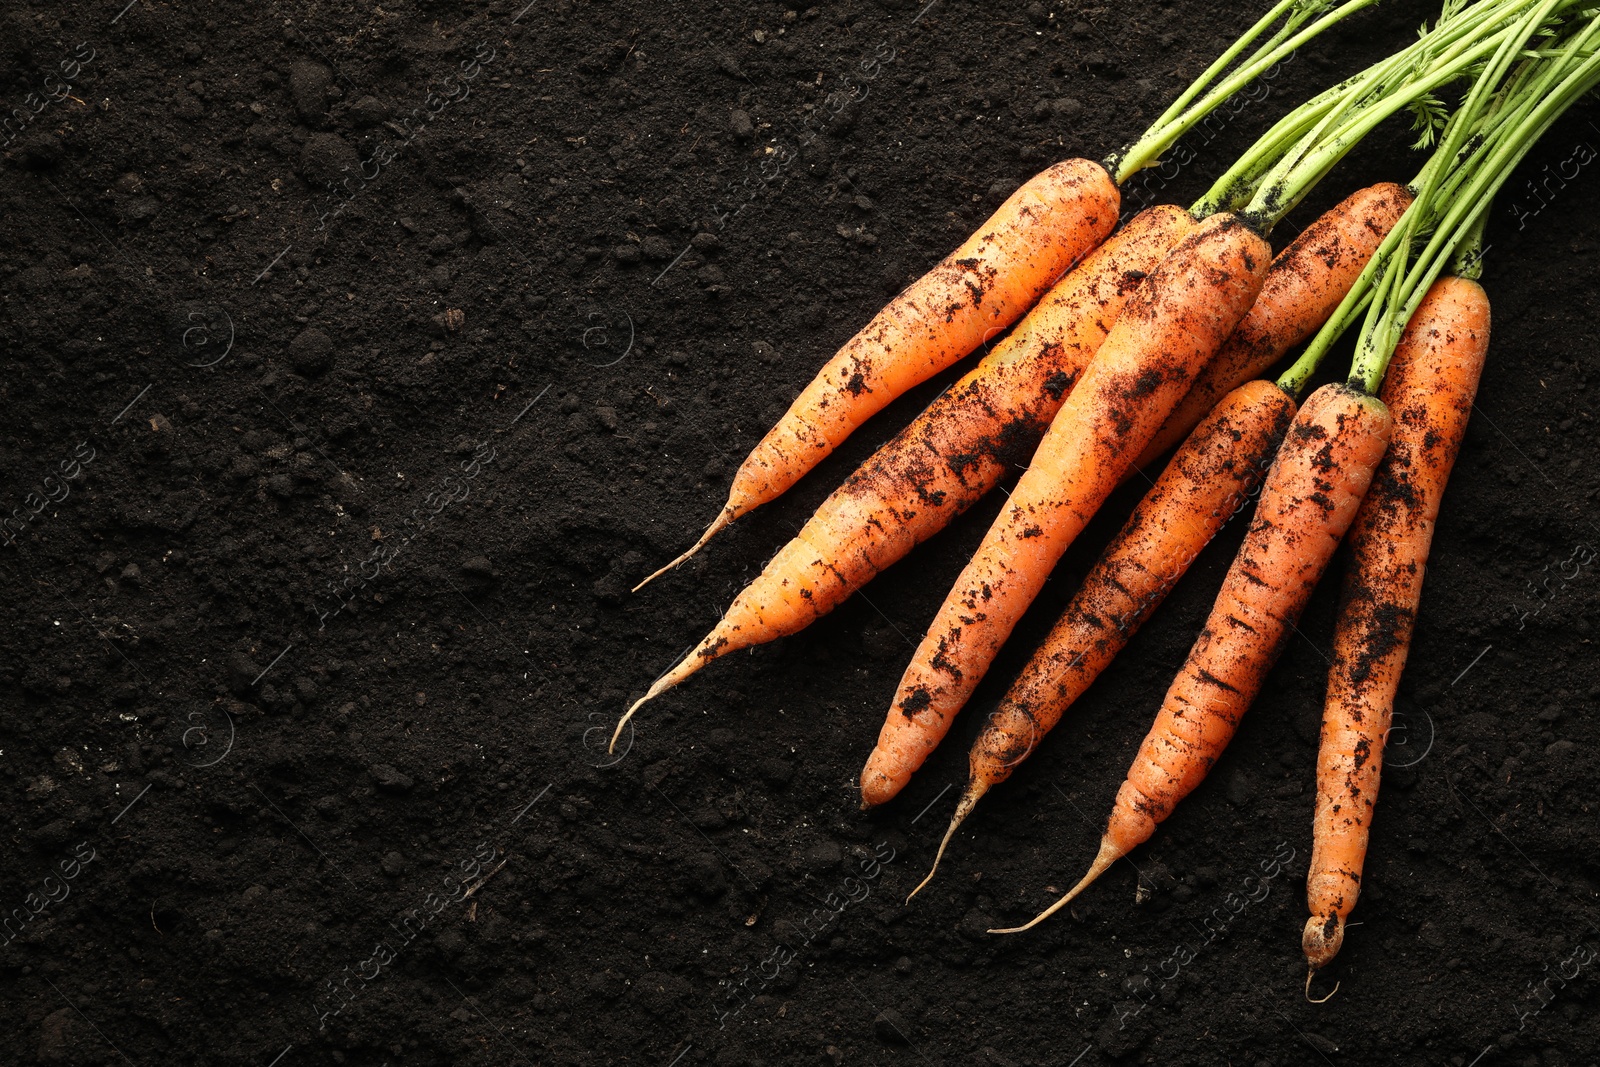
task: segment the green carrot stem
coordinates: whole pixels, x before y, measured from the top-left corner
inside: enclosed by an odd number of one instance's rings
[[[1105,161],[1114,181],[1121,185],[1132,175],[1157,161],[1176,141],[1239,90],[1319,34],[1358,11],[1373,5],[1378,0],[1350,0],[1317,19],[1309,26],[1286,38],[1283,32],[1276,35],[1196,103],[1189,103],[1276,20],[1287,12],[1286,31],[1294,28],[1315,13],[1326,9],[1323,0],[1282,0],[1227,52],[1209,67],[1181,98],[1135,143]]]
[[[1216,79],[1269,27],[1301,4],[1304,0],[1281,0],[1240,37],[1201,74],[1154,122],[1138,144],[1177,119],[1210,84]],[[1276,34],[1271,43],[1277,44]]]
[[[1476,280],[1482,276],[1482,261],[1484,253],[1483,238],[1488,216],[1488,211],[1481,211],[1468,227],[1466,234],[1458,247],[1450,268],[1450,274],[1467,279]]]
[[[1262,178],[1288,150],[1300,142],[1325,116],[1355,79],[1352,78],[1321,93],[1283,117],[1228,169],[1190,210],[1195,219],[1202,219],[1221,211],[1239,209],[1253,196]]]
[[[1395,251],[1387,258],[1376,284],[1375,297],[1368,306],[1351,381],[1380,381],[1404,324],[1397,328],[1393,321],[1394,310],[1403,304],[1408,260],[1423,212],[1403,217],[1396,229],[1401,230]],[[1481,122],[1488,103],[1524,47],[1524,43],[1554,15],[1560,0],[1542,0],[1520,14],[1512,25],[1499,36],[1492,56],[1447,124],[1438,151],[1446,156],[1462,150],[1468,130]],[[1434,203],[1443,174],[1438,168],[1430,173],[1416,199],[1429,204]]]
[[[1600,83],[1600,52],[1593,52],[1574,68],[1569,62],[1560,65],[1568,74],[1549,92],[1530,92],[1531,108],[1518,109],[1514,127],[1485,146],[1483,162],[1473,167],[1472,177],[1452,199],[1449,208],[1414,267],[1395,290],[1391,311],[1375,320],[1383,327],[1363,336],[1352,375],[1369,393],[1376,392],[1401,331],[1444,267],[1473,234],[1493,198],[1535,143],[1571,104]],[[1595,20],[1579,40],[1579,46],[1600,39],[1600,20]],[[1542,80],[1535,89],[1544,89]]]
[[[1419,235],[1430,232],[1443,243],[1453,228],[1462,229],[1450,246],[1456,249],[1458,262],[1469,269],[1478,257],[1460,249],[1470,243],[1474,225],[1480,230],[1492,192],[1483,193],[1484,167],[1504,157],[1520,142],[1524,153],[1532,143],[1535,108],[1552,99],[1575,99],[1571,71],[1587,47],[1600,40],[1600,21],[1594,21],[1572,36],[1564,47],[1521,60],[1502,87],[1487,97],[1476,96],[1477,116],[1459,110],[1447,126],[1447,135],[1409,185],[1416,198],[1379,246],[1348,294],[1294,364],[1278,379],[1281,387],[1298,396],[1330,348],[1358,316],[1366,312],[1370,325],[1384,304],[1374,300],[1394,301],[1393,286],[1406,282],[1401,305],[1410,309],[1393,318],[1402,329],[1445,259],[1437,245],[1426,261],[1407,275],[1403,253]],[[1381,379],[1381,370],[1373,377],[1365,365],[1351,380],[1370,381],[1373,390]],[[1482,79],[1492,79],[1491,64],[1486,63]],[[1375,282],[1380,277],[1393,283],[1389,288]],[[1395,333],[1387,349],[1391,354],[1399,333]],[[1499,176],[1495,189],[1508,177],[1509,171]]]
[[[1326,130],[1330,114],[1336,118],[1349,111],[1351,107],[1376,94],[1396,76],[1407,73],[1440,48],[1483,33],[1483,27],[1499,19],[1506,4],[1489,0],[1461,11],[1446,11],[1437,24],[1412,44],[1312,99],[1281,120],[1233,165],[1191,211],[1200,218],[1220,210],[1240,210],[1266,181],[1268,172],[1281,176],[1315,146],[1319,137],[1312,131]]]
[[[1452,81],[1483,60],[1490,59],[1490,74],[1475,82],[1472,92],[1478,92],[1492,74],[1496,84],[1505,71],[1495,64],[1508,52],[1515,51],[1563,0],[1515,0],[1499,9],[1530,9],[1520,20],[1485,37],[1469,34],[1444,46],[1422,71],[1404,79],[1398,87],[1384,86],[1384,77],[1393,74],[1394,64],[1381,64],[1346,94],[1350,114],[1340,126],[1331,125],[1343,112],[1335,109],[1307,139],[1313,142],[1306,151],[1286,157],[1263,182],[1260,189],[1241,213],[1266,232],[1288,212],[1362,139],[1387,118]],[[1450,139],[1448,124],[1444,146],[1459,146],[1459,139]]]

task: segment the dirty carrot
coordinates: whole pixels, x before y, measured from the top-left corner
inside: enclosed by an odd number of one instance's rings
[[[1070,891],[1028,924],[991,933],[1014,933],[1031,928],[1065,906],[1115,862],[1151,837],[1156,827],[1205,776],[1232,737],[1243,714],[1294,631],[1296,621],[1360,503],[1388,441],[1392,421],[1383,403],[1359,390],[1335,382],[1313,393],[1293,422],[1268,476],[1249,532],[1229,570],[1206,623],[1175,680],[1117,796],[1107,828],[1088,874]]]
[[[1392,416],[1374,395],[1395,346],[1364,334],[1349,383],[1324,386],[1302,407],[1268,476],[1255,519],[1208,618],[1116,798],[1108,825],[1090,870],[1073,889],[1027,925],[993,932],[1012,933],[1031,928],[1066,905],[1121,857],[1145,841],[1215,763],[1287,640],[1314,586],[1363,497],[1392,432]],[[1410,273],[1369,310],[1369,323],[1391,321],[1395,308],[1414,308],[1408,286],[1427,282],[1462,241],[1460,228],[1480,216],[1492,189],[1478,179],[1441,181],[1445,167],[1430,172],[1405,220],[1385,237],[1385,271],[1400,272],[1407,260],[1394,250],[1409,246],[1419,204],[1436,220],[1435,200],[1450,207]],[[1350,321],[1353,309],[1366,299],[1379,260],[1375,257],[1307,353],[1279,381],[1285,388],[1298,391],[1327,347],[1327,337]],[[1539,22],[1532,17],[1495,36],[1494,55],[1468,95],[1468,104],[1479,98],[1484,79],[1501,79],[1506,73],[1505,55],[1518,53]],[[1553,114],[1600,79],[1599,57],[1558,94],[1525,120],[1526,128],[1544,129]],[[1464,138],[1454,125],[1467,106],[1453,118],[1435,158],[1455,164]],[[1490,165],[1520,159],[1491,137],[1476,150]],[[1279,186],[1270,194],[1278,204],[1296,198],[1292,186]],[[1311,172],[1321,169],[1313,154]]]
[[[1318,788],[1307,894],[1310,915],[1303,931],[1303,948],[1310,970],[1322,969],[1340,950],[1346,921],[1357,899],[1395,695],[1407,657],[1435,523],[1448,477],[1461,444],[1487,351],[1490,313],[1487,295],[1476,281],[1450,276],[1435,283],[1412,318],[1393,355],[1380,394],[1395,420],[1393,438],[1350,530],[1351,564],[1342,592],[1317,763]]]
[[[895,796],[935,747],[1055,565],[1255,299],[1270,262],[1270,250],[1261,234],[1226,212],[1205,220],[1176,245],[1127,306],[1046,434],[1032,462],[944,602],[904,673],[876,745],[861,775],[863,808],[878,805]]]
[[[863,807],[877,805],[894,796],[937,745],[1064,550],[1104,499],[1099,481],[1109,473],[1116,484],[1226,338],[1207,336],[1217,319],[1187,335],[1175,346],[1158,328],[1123,348],[1116,343],[1119,331],[1131,324],[1131,304],[1046,436],[1032,466],[942,606],[903,677],[862,778]],[[1255,146],[1245,158],[1253,162],[1275,153],[1281,157],[1255,185],[1249,201],[1239,212],[1213,214],[1168,257],[1170,262],[1223,219],[1234,233],[1251,233],[1258,246],[1244,258],[1257,258],[1267,250],[1263,238],[1360,139],[1384,119],[1464,74],[1501,49],[1521,47],[1528,35],[1523,23],[1505,25],[1491,18],[1466,34],[1455,19],[1446,19],[1421,42],[1438,48],[1421,57],[1406,53],[1373,66],[1329,97],[1317,97],[1307,106],[1325,115],[1296,141]],[[1119,398],[1084,392],[1096,371],[1136,354],[1141,344],[1169,346],[1158,358],[1165,366],[1146,366],[1152,392],[1136,413],[1117,406]],[[1191,280],[1184,298],[1217,297],[1217,309],[1228,308],[1229,334],[1255,299],[1268,263],[1252,263],[1253,281],[1246,306],[1234,310],[1220,294],[1237,275],[1225,269]],[[1108,437],[1086,412],[1096,402],[1127,417],[1127,425]],[[1530,23],[1549,16],[1548,9],[1529,14]],[[1152,277],[1150,292],[1163,292]]]
[[[1134,464],[1138,469],[1148,466],[1187,435],[1224,395],[1267,370],[1291,349],[1311,336],[1339,305],[1382,240],[1412,201],[1412,191],[1396,183],[1382,183],[1358,190],[1316,220],[1276,256],[1255,304]]]
[[[1183,209],[1167,206],[1143,211],[1058,284],[986,358],[879,451],[827,499],[801,531],[740,594],[716,628],[627,712],[623,724],[643,702],[683,681],[715,657],[796,632],[829,611],[996,486],[1007,470],[1027,459],[1136,288],[1195,223]]]
[[[988,720],[971,751],[969,780],[926,879],[911,895],[931,880],[953,834],[987,791],[1008,778],[1127,643],[1219,529],[1253,497],[1295,413],[1295,400],[1272,382],[1252,381],[1231,392],[1194,430],[1098,560],[1058,622]]]
[[[1323,31],[1377,0],[1349,0],[1332,10],[1321,0],[1281,0],[1193,82],[1137,141],[1099,163],[1081,159],[1059,162],[1024,185],[964,244],[894,300],[832,358],[736,471],[726,504],[693,546],[635,586],[635,590],[687,560],[729,523],[783,493],[839,446],[861,424],[907,390],[941,371],[1010,325],[1058,278],[1111,233],[1122,205],[1119,187],[1138,171],[1158,163],[1163,152],[1240,90]],[[1258,39],[1276,24],[1277,32],[1257,46]]]
[[[1318,792],[1303,948],[1308,964],[1307,982],[1340,951],[1346,920],[1357,899],[1395,693],[1405,662],[1441,498],[1469,417],[1489,338],[1488,298],[1474,279],[1481,269],[1481,241],[1488,205],[1524,156],[1562,112],[1600,83],[1600,20],[1592,20],[1529,62],[1519,55],[1519,74],[1490,101],[1476,89],[1452,121],[1453,139],[1473,149],[1457,175],[1431,174],[1422,195],[1438,202],[1432,236],[1412,262],[1409,233],[1395,233],[1359,344],[1354,378],[1369,383],[1380,379],[1397,416],[1396,440],[1355,523],[1352,570],[1343,592],[1318,758]],[[1397,344],[1386,340],[1394,322],[1406,322]],[[1454,277],[1433,281],[1452,257]],[[1385,374],[1384,354],[1392,348],[1395,358]]]

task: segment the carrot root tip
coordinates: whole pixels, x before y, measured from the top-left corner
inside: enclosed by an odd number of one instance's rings
[[[1090,868],[1078,884],[1048,908],[1026,924],[1013,928],[991,929],[986,932],[992,934],[1011,934],[1024,932],[1039,924],[1067,905],[1111,866],[1118,859],[1127,854],[1107,837],[1103,837],[1097,854]]]
[[[607,749],[608,754],[614,753],[615,746],[622,732],[639,707],[652,698],[656,694],[652,690],[633,704],[619,720]]]
[[[987,787],[974,780],[962,797],[936,853],[933,863],[927,875],[908,895],[905,902],[909,904],[910,900],[933,879],[947,847],[956,831],[984,793]]]
[[[645,694],[632,704],[619,721],[608,746],[608,754],[614,753],[615,746],[622,732],[640,706],[651,700],[663,692],[674,687],[697,670],[700,665],[693,652],[671,670],[656,680]]]
[[[1304,992],[1306,1000],[1310,1003],[1315,1004],[1327,1003],[1339,990],[1340,983],[1336,981],[1332,991],[1320,998],[1313,998],[1310,994],[1310,987],[1316,972],[1316,968],[1308,968]]]
[[[694,544],[686,551],[644,579],[632,588],[631,592],[637,592],[658,577],[676,568],[696,554],[714,535],[731,523],[735,516],[733,507],[729,505],[723,509]]]

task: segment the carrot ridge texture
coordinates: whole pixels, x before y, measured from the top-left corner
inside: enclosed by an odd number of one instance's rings
[[[1407,657],[1436,521],[1445,487],[1462,442],[1486,356],[1490,329],[1489,301],[1480,284],[1449,276],[1434,283],[1414,314],[1393,355],[1380,394],[1394,416],[1394,436],[1350,531],[1351,565],[1342,589],[1318,755],[1318,788],[1307,893],[1309,912],[1301,946],[1313,971],[1329,963],[1342,946],[1345,923],[1357,900],[1396,692]]]
[[[1053,287],[1032,311],[985,358],[856,471],[740,594],[711,633],[633,707],[684,680],[714,658],[796,632],[828,612],[999,484],[1009,467],[1028,458],[1135,291],[1195,222],[1184,209],[1167,206],[1142,211]]]
[[[1054,627],[990,716],[969,755],[969,780],[934,862],[935,870],[953,832],[987,790],[1007,779],[1130,640],[1221,527],[1249,502],[1262,481],[1296,411],[1295,400],[1273,383],[1257,379],[1234,390],[1195,428],[1096,563]]]
[[[1067,904],[1111,864],[1151,837],[1155,829],[1204,778],[1233,736],[1239,722],[1287,642],[1310,595],[1355,514],[1387,445],[1391,430],[1391,415],[1378,399],[1342,384],[1329,384],[1314,392],[1293,422],[1268,476],[1249,531],[1225,578],[1206,623],[1171,686],[1118,794],[1092,869],[1078,885],[1030,923],[1003,933],[1028,929]]]
[[[1229,392],[1263,373],[1322,326],[1346,296],[1373,254],[1414,198],[1409,189],[1394,183],[1381,183],[1356,191],[1316,220],[1276,256],[1254,305],[1139,457],[1134,467],[1145,468],[1178,442]]]
[[[661,570],[674,568],[730,522],[782,494],[838,447],[857,427],[912,387],[939,373],[1015,322],[1066,272],[1103,242],[1116,227],[1121,194],[1102,164],[1074,158],[1053,165],[1018,188],[970,238],[888,304],[829,360],[747,457],[734,476],[726,505],[694,547]]]
[[[1203,221],[1174,247],[1128,304],[1049,428],[1032,462],[944,602],[906,670],[875,747],[862,772],[863,807],[878,805],[895,796],[936,746],[1059,559],[1254,301],[1270,262],[1270,249],[1261,236],[1234,215],[1218,214]]]

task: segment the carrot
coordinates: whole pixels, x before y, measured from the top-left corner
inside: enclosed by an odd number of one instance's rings
[[[1031,928],[1069,903],[1116,861],[1153,835],[1155,827],[1199,784],[1229,742],[1239,722],[1289,638],[1311,592],[1360,504],[1390,435],[1391,417],[1380,400],[1344,384],[1329,384],[1311,395],[1291,426],[1266,481],[1250,530],[1226,577],[1209,616],[1118,793],[1106,831],[1088,873],[1069,893],[1024,926],[990,932],[1013,933]]]
[[[840,445],[858,426],[909,389],[935,375],[1011,325],[1072,266],[1099,245],[1115,229],[1121,196],[1103,164],[1072,158],[1057,163],[1018,188],[969,239],[899,295],[834,355],[747,457],[734,476],[726,505],[691,549],[641,582],[636,589],[685,561],[727,524],[783,493]]]
[[[971,750],[969,780],[926,879],[911,895],[931,880],[953,833],[989,789],[1007,779],[1126,644],[1219,529],[1253,496],[1295,413],[1295,400],[1274,383],[1256,380],[1231,392],[1188,438],[1095,565],[1054,628],[1001,701]]]
[[[1358,190],[1316,220],[1276,256],[1255,304],[1137,460],[1135,468],[1145,468],[1185,437],[1225,394],[1264,372],[1321,326],[1349,292],[1377,247],[1414,199],[1410,189],[1394,183],[1382,183]]]
[[[823,503],[811,520],[739,596],[711,634],[628,711],[623,724],[643,702],[676,685],[719,656],[797,632],[833,608],[996,486],[1011,463],[1027,459],[1134,291],[1180,238],[1195,227],[1193,219],[1179,207],[1158,207],[1143,211],[1060,282],[986,358],[870,459]]]
[[[1395,696],[1408,653],[1436,519],[1446,483],[1463,438],[1487,351],[1491,315],[1487,295],[1475,281],[1450,276],[1431,285],[1396,347],[1380,395],[1396,420],[1392,440],[1350,531],[1352,565],[1343,586],[1318,757],[1318,787],[1307,894],[1310,914],[1303,932],[1303,949],[1311,972],[1326,966],[1340,950],[1346,921],[1357,900]]]
[[[876,745],[862,773],[863,808],[892,799],[934,748],[1056,563],[1252,303],[1270,262],[1270,249],[1260,235],[1232,214],[1217,214],[1203,221],[1173,249],[1128,305],[1048,430],[1031,464],[943,604],[905,672]]]

